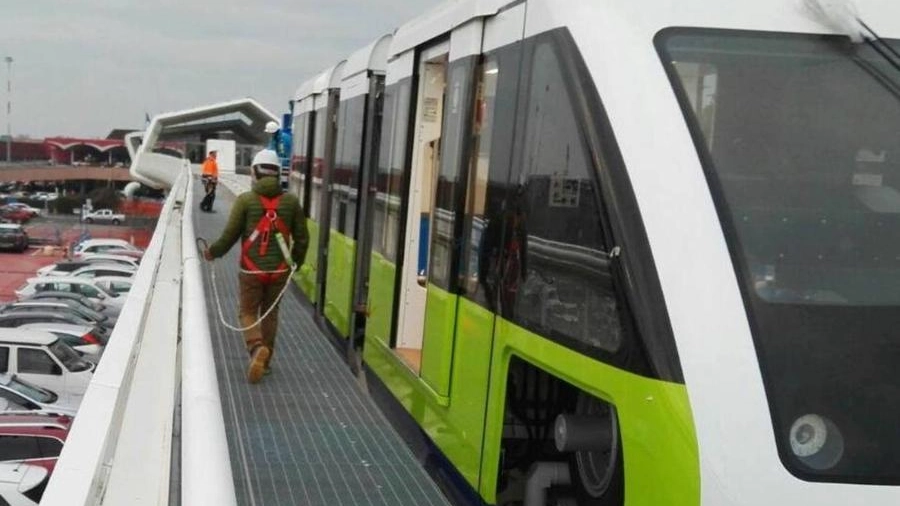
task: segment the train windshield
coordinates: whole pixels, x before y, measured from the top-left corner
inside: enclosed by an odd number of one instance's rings
[[[890,60],[890,50],[900,50],[899,41],[885,40],[884,56],[865,44],[854,44],[846,37],[682,29],[669,29],[657,36],[657,45],[693,133],[741,285],[768,398],[781,461],[796,476],[810,481],[900,484],[900,434],[895,423],[900,417],[900,107],[900,72]]]

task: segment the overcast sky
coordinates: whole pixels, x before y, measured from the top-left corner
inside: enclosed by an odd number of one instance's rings
[[[144,128],[144,116],[248,96],[253,97],[276,114],[287,112],[287,103],[300,83],[436,4],[440,0],[207,0],[13,0],[4,2],[0,17],[0,57],[12,55],[12,135],[105,137],[112,128]],[[2,87],[2,134],[6,133],[6,83]],[[0,59],[0,76],[7,81],[6,63]]]

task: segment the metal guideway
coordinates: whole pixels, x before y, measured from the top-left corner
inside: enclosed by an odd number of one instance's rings
[[[445,505],[446,499],[368,396],[359,389],[349,369],[314,322],[309,306],[302,303],[297,289],[289,289],[281,303],[279,335],[272,364],[273,373],[256,386],[246,383],[247,354],[241,336],[225,328],[219,321],[214,298],[207,299],[210,325],[238,503],[251,505],[274,504],[333,505],[344,504],[422,505]],[[235,246],[230,253],[205,269],[205,292],[212,293],[210,268],[215,268],[225,321],[236,322],[238,250]],[[221,230],[227,218],[226,209],[235,201],[229,192],[221,192],[222,205],[218,213],[198,215],[196,225],[210,241]]]

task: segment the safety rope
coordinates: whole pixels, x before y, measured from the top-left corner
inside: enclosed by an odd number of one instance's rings
[[[227,328],[236,331],[242,332],[253,328],[261,323],[272,311],[277,306],[287,289],[293,276],[297,269],[294,263],[290,261],[290,268],[286,271],[288,274],[285,280],[285,283],[278,295],[274,300],[271,306],[251,325],[244,327],[237,327],[230,324],[225,320],[217,285],[216,264],[214,260],[210,269],[211,275],[211,281],[213,288],[214,297],[220,322]],[[209,248],[205,239],[199,237],[195,240],[199,251],[202,257],[204,251]],[[240,273],[251,274],[272,274],[272,271],[251,271],[241,269]],[[199,247],[202,241],[203,247]]]

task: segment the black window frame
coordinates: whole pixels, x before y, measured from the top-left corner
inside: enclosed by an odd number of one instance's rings
[[[575,120],[580,127],[594,167],[594,176],[598,194],[601,226],[611,253],[610,268],[626,334],[621,349],[613,354],[577,341],[562,339],[557,342],[586,355],[643,376],[678,383],[685,382],[657,271],[631,183],[608,116],[590,72],[567,28],[558,28],[527,38],[521,42],[522,60],[519,69],[518,105],[510,168],[516,167],[524,136],[523,120],[529,91],[527,80],[530,75],[534,50],[538,43],[550,43],[555,48],[561,71],[575,110]],[[511,169],[507,183],[514,177]],[[492,152],[491,168],[495,169]]]

